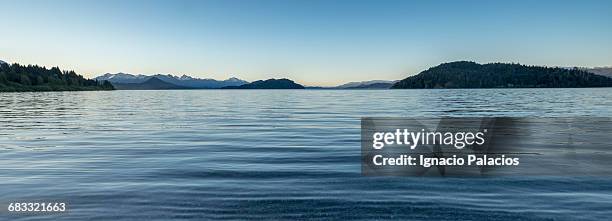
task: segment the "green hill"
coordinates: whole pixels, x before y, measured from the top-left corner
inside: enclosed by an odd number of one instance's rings
[[[575,69],[554,68],[537,66],[528,66],[517,64],[496,63],[484,64],[482,65],[474,62],[462,61],[445,63],[424,71],[416,75],[404,79],[394,84],[391,88],[398,89],[404,89],[413,88],[417,89],[428,88],[568,88],[591,87],[612,87],[612,78],[593,74],[583,70]]]
[[[86,79],[82,76],[77,74],[73,71],[61,71],[57,66],[49,69],[35,65],[31,65],[25,66],[17,64],[10,65],[6,63],[0,63],[0,92],[13,92],[36,91],[70,91],[93,90],[112,90],[115,88],[108,82],[99,82],[94,80]]]

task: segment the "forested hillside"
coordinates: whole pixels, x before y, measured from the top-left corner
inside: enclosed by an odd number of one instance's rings
[[[90,90],[113,90],[114,88],[111,84],[105,81],[103,82],[99,82],[95,80],[86,79],[82,76],[77,74],[73,71],[62,71],[57,67],[49,68],[33,65],[26,66],[18,64],[14,64],[10,65],[6,63],[0,63],[0,92],[31,91],[67,91]]]
[[[579,69],[554,68],[537,66],[528,66],[517,64],[493,63],[482,65],[474,62],[462,61],[457,62],[445,63],[424,71],[414,76],[409,77],[402,80],[393,85],[392,88],[400,89],[405,88],[559,88],[590,87],[612,87],[612,78],[593,74]]]

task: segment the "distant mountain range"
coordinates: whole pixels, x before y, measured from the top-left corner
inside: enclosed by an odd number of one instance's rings
[[[1,60],[0,61],[0,65],[4,64],[8,64],[8,63]]]
[[[291,80],[283,78],[284,79],[275,79],[261,80],[255,81],[251,83],[238,86],[230,86],[224,87],[221,89],[304,89],[306,88],[302,85],[298,84]]]
[[[108,73],[93,79],[100,81],[109,81],[116,89],[123,90],[156,90],[179,89],[265,89],[303,89],[305,87],[288,79],[272,79],[255,81],[251,83],[237,78],[230,78],[226,80],[220,81],[212,79],[202,79],[184,75],[180,77],[168,74],[169,75],[163,75],[159,74],[150,76],[146,75],[137,75],[122,73],[112,74]]]
[[[486,64],[479,64],[474,62],[464,61],[446,63],[433,67],[418,74],[404,79],[394,84],[392,88],[396,89],[413,88],[565,88],[588,87],[612,87],[612,78],[594,74],[577,68],[572,69],[535,66],[528,66],[517,64],[494,63]]]
[[[237,78],[231,78],[221,81],[213,79],[202,79],[184,75],[180,77],[168,74],[164,75],[160,74],[150,75],[119,73],[113,74],[107,73],[93,79],[100,81],[108,81],[112,83],[116,89],[123,90],[144,90],[167,89],[217,89],[219,88],[230,89],[301,89],[305,87],[288,79],[272,79],[256,81],[251,83]],[[334,87],[307,87],[310,89],[386,89],[391,87],[397,81],[383,80],[370,80],[372,81],[352,82]],[[158,80],[148,81],[154,78]]]
[[[112,74],[108,73],[93,79],[100,81],[108,81],[117,86],[117,89],[132,89],[131,86],[135,86],[138,88],[142,87],[146,87],[149,89],[156,89],[148,86],[136,86],[138,84],[144,83],[153,78],[155,78],[159,80],[177,86],[171,88],[175,89],[181,88],[200,89],[211,89],[220,88],[228,86],[238,86],[249,83],[249,82],[236,78],[231,78],[221,81],[213,79],[202,79],[184,75],[180,77],[168,74],[166,75],[159,74],[150,76],[144,75],[137,75],[122,73]],[[160,82],[155,81],[147,83],[154,83],[149,86],[157,85],[161,85]],[[169,85],[165,85],[163,89],[168,89]]]

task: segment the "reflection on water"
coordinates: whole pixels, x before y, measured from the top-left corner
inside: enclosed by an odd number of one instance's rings
[[[360,117],[522,116],[594,116],[609,117],[612,104],[612,89],[479,89],[473,90],[220,90],[0,93],[0,204],[17,201],[67,201],[70,212],[63,214],[27,215],[11,215],[1,212],[0,218],[35,220],[40,218],[148,220],[152,219],[261,218],[293,219],[314,218],[478,219],[530,220],[551,219],[607,219],[612,213],[612,178],[485,178],[479,179],[387,177],[362,177],[360,173]]]

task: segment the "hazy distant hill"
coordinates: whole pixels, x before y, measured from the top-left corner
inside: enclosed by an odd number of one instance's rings
[[[517,64],[492,63],[482,65],[474,62],[462,61],[457,62],[445,63],[422,72],[414,76],[409,77],[402,80],[393,85],[392,88],[498,88],[551,88],[574,87],[612,87],[612,78],[597,75],[577,69],[554,68],[534,66],[528,66]]]
[[[369,80],[371,81],[351,82],[334,87],[339,89],[352,88],[379,88],[385,84],[389,84],[389,87],[394,84],[398,80],[393,81],[387,80]]]
[[[398,81],[399,80],[369,80],[371,81],[351,82],[336,86],[327,87],[321,86],[305,86],[305,89],[387,89],[391,87],[394,83]]]
[[[123,73],[112,74],[108,73],[101,76],[94,78],[100,80],[107,80],[114,84],[141,83],[146,81],[154,77],[165,82],[170,83],[174,85],[186,87],[186,88],[203,89],[219,88],[227,86],[240,86],[249,82],[242,80],[235,78],[230,78],[226,80],[220,81],[213,79],[204,79],[196,78],[185,75],[180,77],[172,75],[163,75],[159,74],[150,76],[144,75],[135,75]]]
[[[394,83],[373,83],[371,84],[366,84],[350,87],[342,88],[345,89],[388,89],[392,87]]]
[[[611,77],[612,79],[612,67],[596,67],[594,68],[584,68],[584,70],[589,72],[592,73],[604,76]]]
[[[291,80],[283,78],[284,79],[275,79],[261,80],[255,81],[251,83],[239,86],[233,86],[223,87],[223,89],[304,89],[304,86],[298,84]]]
[[[114,87],[119,90],[158,90],[179,89],[193,89],[187,87],[175,85],[161,80],[155,77],[151,77],[146,80],[146,81],[139,83],[113,83]]]

